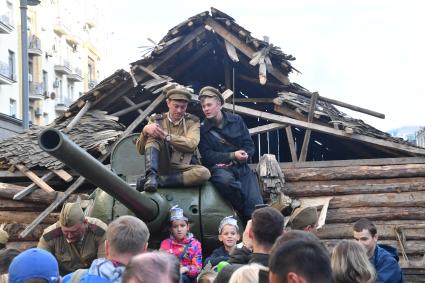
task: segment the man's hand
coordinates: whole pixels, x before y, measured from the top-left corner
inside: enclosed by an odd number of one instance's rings
[[[157,124],[155,123],[154,123],[146,125],[143,129],[143,133],[153,138],[160,140],[164,140],[166,135],[166,134],[162,128]]]
[[[234,152],[235,156],[235,159],[238,161],[243,162],[247,160],[248,158],[248,154],[243,150],[239,150]]]

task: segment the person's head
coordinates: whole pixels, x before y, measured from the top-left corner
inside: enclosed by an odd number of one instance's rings
[[[149,253],[144,253],[136,256],[131,259],[124,272],[122,278],[122,283],[179,283],[180,279],[180,265],[178,259],[173,255],[161,252],[151,252]]]
[[[254,247],[259,245],[266,249],[270,249],[274,243],[277,238],[281,235],[283,231],[284,219],[283,215],[277,209],[270,207],[262,207],[264,208],[257,209],[253,212],[251,220],[251,226],[248,235],[252,240]]]
[[[180,241],[184,239],[187,235],[189,231],[189,225],[188,218],[184,216],[183,211],[184,210],[178,207],[179,206],[175,206],[170,209],[170,232],[174,238],[178,241]]]
[[[219,90],[210,86],[205,86],[207,87],[202,88],[199,93],[199,99],[201,103],[202,109],[207,119],[211,119],[216,117],[220,112],[224,103],[224,100]]]
[[[300,207],[294,210],[291,216],[289,221],[291,229],[296,230],[303,230],[309,232],[316,232],[317,225],[318,221],[318,214],[317,209],[318,208],[314,207],[309,206],[311,207]]]
[[[18,254],[19,256],[20,251],[19,250],[7,248],[7,249],[0,250],[0,274],[2,274],[7,273],[10,265],[14,257],[15,258]]]
[[[332,283],[332,273],[330,259],[328,252],[321,244],[316,241],[312,241],[295,239],[284,243],[272,252],[269,262],[269,283],[287,283],[291,282],[296,283]]]
[[[218,231],[219,231],[219,235],[218,237],[219,239],[223,244],[226,250],[232,249],[240,239],[240,237],[239,228],[237,224],[237,220],[232,217],[233,216],[228,216],[223,219],[220,223]]]
[[[86,231],[87,227],[87,222],[80,204],[78,203],[67,203],[63,205],[59,218],[59,220],[62,232],[66,240],[70,243],[77,242],[81,240]]]
[[[229,283],[258,283],[259,281],[259,274],[260,270],[266,270],[266,268],[259,264],[253,263],[251,264],[245,265],[237,269],[233,273],[230,278]]]
[[[107,258],[116,260],[125,265],[127,264],[131,257],[147,250],[148,242],[150,234],[148,228],[144,222],[136,217],[127,215],[128,216],[122,216],[116,219],[109,224],[106,233],[105,250]]]
[[[374,268],[370,262],[366,253],[366,250],[363,246],[356,242],[351,240],[343,240],[337,244],[332,253],[331,262],[332,268],[334,275],[334,283],[370,283],[375,282],[376,277],[376,273]]]
[[[2,228],[4,227],[1,227],[0,230],[0,249],[4,249],[5,248],[8,241],[9,237],[8,233]]]
[[[215,279],[217,276],[217,272],[216,272],[212,270],[208,270],[206,271],[202,271],[199,275],[197,279],[197,283],[213,283]]]
[[[19,283],[32,282],[59,283],[61,279],[59,273],[59,268],[58,263],[56,259],[52,254],[47,251],[40,249],[36,248],[32,248],[25,251],[21,253],[15,257],[9,267],[9,283]]]
[[[186,112],[186,110],[191,98],[191,94],[189,90],[183,87],[177,87],[166,92],[165,94],[166,98],[166,102],[169,110],[169,117],[173,122],[177,122],[181,120]]]
[[[374,224],[369,220],[365,218],[362,218],[355,222],[353,226],[353,235],[354,239],[364,246],[366,248],[368,256],[371,257],[374,253],[377,243],[378,239],[377,230]]]
[[[287,241],[296,239],[308,241],[315,241],[321,244],[320,240],[315,234],[311,233],[301,230],[292,230],[284,232],[281,236],[277,238],[271,250],[272,252]]]

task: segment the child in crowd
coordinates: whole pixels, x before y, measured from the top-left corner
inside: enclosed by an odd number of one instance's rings
[[[212,254],[207,258],[205,262],[206,264],[211,263],[214,267],[222,261],[227,261],[229,258],[229,254],[235,247],[240,238],[239,228],[237,224],[237,220],[231,216],[226,217],[220,222],[218,230],[219,232],[219,239],[223,244],[222,246],[214,250]]]
[[[178,257],[180,264],[180,272],[182,276],[182,283],[188,283],[195,282],[197,276],[200,272],[202,268],[202,251],[200,242],[195,239],[191,233],[189,233],[189,227],[188,218],[184,217],[182,208],[175,206],[170,209],[170,238],[166,239],[161,242],[160,249],[165,252],[172,254]]]

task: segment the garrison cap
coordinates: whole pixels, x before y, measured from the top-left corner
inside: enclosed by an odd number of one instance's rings
[[[224,104],[224,100],[219,90],[215,88],[210,86],[206,86],[201,89],[199,93],[199,99],[204,96],[209,97],[218,97],[222,105]]]
[[[0,244],[4,244],[5,245],[8,241],[9,236],[7,232],[4,230],[2,229],[4,228],[0,228]]]
[[[59,217],[59,219],[61,226],[70,227],[80,223],[84,218],[84,214],[80,204],[78,203],[66,203],[63,207]]]
[[[191,98],[191,93],[187,88],[181,87],[177,87],[175,88],[170,90],[165,93],[165,95],[167,99],[178,100],[184,100],[188,102],[190,102]]]
[[[318,220],[318,216],[317,207],[308,206],[306,207],[300,207],[294,210],[289,220],[291,228],[295,230],[302,230],[306,227],[310,225],[312,225],[312,226],[316,224]]]

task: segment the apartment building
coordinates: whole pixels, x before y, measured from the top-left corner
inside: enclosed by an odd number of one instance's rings
[[[65,111],[70,104],[85,92],[94,87],[103,77],[100,63],[107,36],[107,30],[102,25],[100,20],[106,18],[102,13],[100,0],[42,0],[38,6],[28,6],[27,17],[28,46],[29,98],[30,111],[29,118],[32,124],[45,125],[51,122],[59,115]],[[21,60],[21,51],[19,0],[0,0],[0,114],[0,132],[1,130],[1,117],[8,116],[22,119]]]

